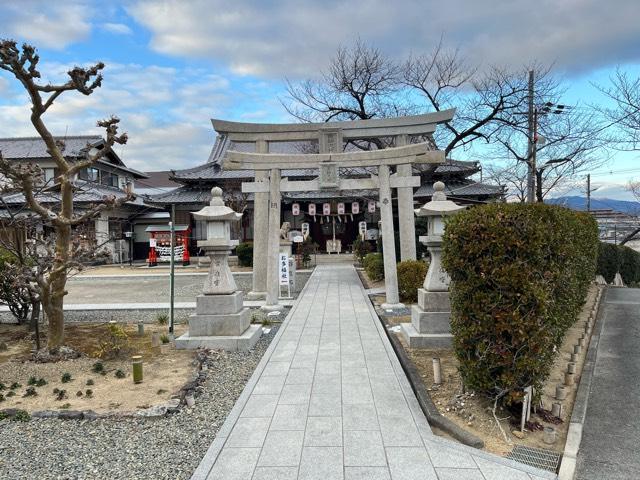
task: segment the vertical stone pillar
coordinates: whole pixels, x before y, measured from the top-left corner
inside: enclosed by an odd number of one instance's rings
[[[267,271],[268,229],[268,215],[269,193],[255,193],[254,199],[253,222],[253,265],[252,290],[247,294],[247,298],[251,300],[261,300],[266,297]],[[264,140],[260,140],[256,142],[256,153],[268,153],[268,142]],[[268,181],[268,171],[255,171],[255,181]]]
[[[416,252],[415,231],[414,206],[413,199],[413,187],[399,187],[397,190],[397,199],[399,226],[400,255],[402,261],[409,260],[416,260],[417,256]],[[397,166],[397,175],[404,177],[412,177],[412,164],[406,164]],[[405,134],[396,136],[395,147],[404,146],[408,144],[408,136]]]
[[[388,165],[380,165],[378,168],[379,190],[379,198],[382,226],[383,251],[385,279],[386,299],[386,303],[382,305],[382,308],[401,308],[405,306],[399,302],[396,262],[392,201],[390,183],[390,173]]]
[[[281,172],[279,168],[270,170],[269,183],[270,189],[269,193],[268,218],[268,236],[267,261],[266,304],[263,308],[267,310],[273,310],[281,308],[278,303],[279,297],[279,285],[278,262],[280,243],[281,194],[280,189]]]

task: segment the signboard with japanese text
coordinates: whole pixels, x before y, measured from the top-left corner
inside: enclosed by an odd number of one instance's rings
[[[279,253],[279,286],[289,286],[289,262],[287,253]]]
[[[294,216],[298,216],[300,213],[300,206],[298,203],[294,203],[293,205],[292,203],[292,213]]]
[[[157,246],[157,242],[155,238],[150,238],[149,241],[149,245],[151,248],[155,248]]]

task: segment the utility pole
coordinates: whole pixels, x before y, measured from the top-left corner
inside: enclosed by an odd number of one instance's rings
[[[587,212],[591,212],[591,189],[590,174],[587,174],[587,188],[586,192],[587,196]]]
[[[527,203],[535,203],[535,176],[536,172],[535,157],[535,133],[534,90],[534,70],[529,70],[528,95],[528,146],[527,157],[528,163],[527,190]]]
[[[175,260],[174,256],[175,244],[175,204],[171,204],[171,220],[169,224],[170,230],[170,316],[169,333],[174,334],[174,302],[175,280]]]

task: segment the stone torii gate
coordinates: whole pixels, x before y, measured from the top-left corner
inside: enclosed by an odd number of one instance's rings
[[[267,306],[277,307],[279,294],[277,268],[281,211],[281,192],[339,190],[378,189],[383,235],[385,278],[388,307],[399,306],[397,283],[391,188],[397,188],[401,260],[416,259],[413,188],[420,185],[419,177],[412,177],[412,163],[440,163],[444,161],[444,152],[433,150],[429,142],[411,144],[411,136],[431,138],[438,124],[448,121],[453,117],[454,109],[428,114],[393,118],[321,123],[289,124],[258,124],[211,120],[215,129],[227,141],[255,144],[254,153],[250,153],[228,150],[223,164],[224,169],[255,170],[255,182],[243,183],[243,192],[254,193],[254,255],[253,288],[248,298],[267,298]],[[319,154],[287,154],[269,153],[275,143],[317,141]],[[344,141],[370,139],[393,139],[393,148],[351,152],[343,152]],[[291,181],[282,177],[282,170],[319,168],[319,177],[313,180]],[[377,167],[377,174],[367,178],[340,178],[338,170],[343,167]],[[390,169],[396,166],[396,173],[392,175]]]

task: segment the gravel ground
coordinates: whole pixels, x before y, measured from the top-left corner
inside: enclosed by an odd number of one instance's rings
[[[0,419],[0,478],[6,480],[21,479],[110,479],[188,479],[199,463],[274,336],[279,327],[273,326],[269,334],[263,335],[251,352],[213,352],[209,365],[207,379],[196,396],[195,406],[164,418],[154,419],[104,419],[92,421],[82,421],[50,419],[33,419],[25,423]]]

